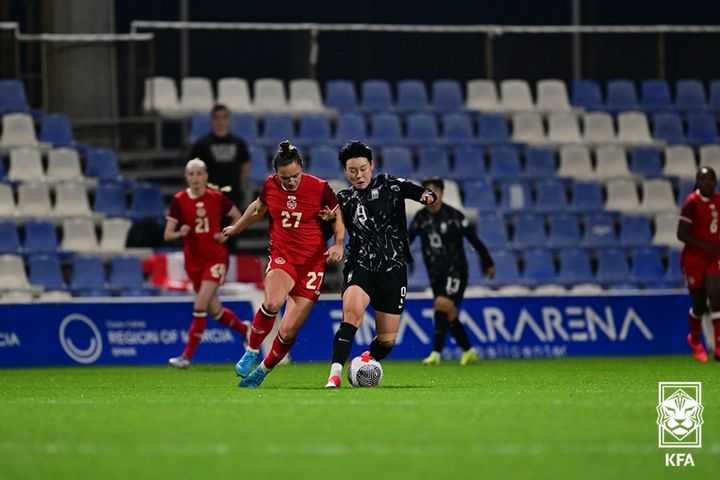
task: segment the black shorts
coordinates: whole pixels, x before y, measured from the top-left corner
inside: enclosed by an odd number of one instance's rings
[[[434,275],[430,278],[433,297],[442,296],[450,298],[456,306],[459,306],[463,298],[464,292],[467,286],[468,278],[467,276],[449,275]]]
[[[404,308],[404,303],[407,290],[407,272],[406,268],[398,268],[388,272],[372,272],[358,266],[355,266],[346,270],[342,290],[343,293],[350,285],[357,285],[365,291],[370,298],[370,305],[377,311],[392,314],[401,314]]]

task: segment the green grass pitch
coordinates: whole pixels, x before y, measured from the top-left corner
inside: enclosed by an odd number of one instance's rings
[[[689,355],[639,358],[574,358],[535,360],[494,360],[462,368],[452,361],[433,368],[409,362],[384,362],[385,377],[379,389],[353,389],[346,382],[340,390],[322,390],[327,372],[327,364],[280,365],[258,390],[238,389],[231,365],[196,365],[184,372],[165,367],[102,367],[0,370],[0,479],[179,479],[183,478],[288,479],[512,479],[516,478],[599,479],[715,478],[720,468],[720,363],[696,364]],[[665,450],[657,448],[657,381],[703,381],[703,448],[676,450],[693,454],[695,467],[665,467]]]

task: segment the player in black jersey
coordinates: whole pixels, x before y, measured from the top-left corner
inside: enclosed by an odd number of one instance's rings
[[[461,366],[478,360],[478,353],[471,345],[465,328],[459,320],[457,308],[462,300],[468,279],[468,265],[463,244],[463,238],[467,238],[479,255],[482,269],[487,278],[495,277],[495,268],[494,263],[487,249],[465,217],[460,211],[442,202],[444,187],[443,179],[433,178],[422,181],[422,185],[435,193],[439,200],[418,212],[411,222],[409,233],[410,243],[420,235],[424,262],[429,276],[434,298],[434,342],[433,351],[421,362],[426,365],[440,364],[442,349],[449,329],[464,352],[460,361]]]
[[[350,238],[347,252],[342,291],[343,307],[343,320],[334,338],[332,366],[326,388],[340,387],[341,370],[351,351],[354,336],[364,317],[366,308],[370,305],[374,308],[377,334],[370,346],[370,355],[377,360],[381,360],[387,356],[393,347],[398,331],[407,288],[407,277],[406,264],[412,261],[409,247],[404,199],[411,199],[427,205],[435,202],[437,198],[435,193],[406,180],[385,174],[372,176],[374,166],[371,149],[361,142],[352,142],[345,145],[339,153],[339,159],[352,186],[337,193],[340,208],[336,210],[343,220]]]

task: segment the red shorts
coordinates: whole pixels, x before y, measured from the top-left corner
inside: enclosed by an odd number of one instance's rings
[[[720,275],[720,259],[718,256],[705,254],[703,255],[689,255],[683,254],[681,257],[681,266],[685,279],[687,285],[689,289],[701,289],[704,285],[705,277],[709,275]]]
[[[224,281],[227,268],[227,262],[219,261],[215,262],[192,264],[186,264],[185,268],[189,278],[193,285],[195,292],[199,291],[202,281],[210,281],[222,285]]]
[[[288,296],[297,296],[309,299],[316,303],[320,295],[323,281],[327,257],[323,256],[309,259],[306,263],[300,264],[294,264],[290,263],[283,257],[271,254],[266,272],[266,274],[273,269],[280,269],[288,273],[295,283]]]

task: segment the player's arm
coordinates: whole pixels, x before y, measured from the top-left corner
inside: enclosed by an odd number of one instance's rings
[[[335,220],[333,226],[334,243],[328,249],[325,253],[328,258],[328,262],[339,262],[343,259],[344,249],[345,227],[342,213],[340,208],[337,205],[334,210]]]
[[[249,205],[245,211],[234,224],[223,229],[223,234],[227,237],[239,234],[262,218],[267,211],[267,205],[264,205],[258,198]]]
[[[478,254],[480,259],[481,269],[488,278],[494,278],[496,272],[494,262],[486,246],[478,236],[474,228],[470,224],[467,219],[463,218],[462,221],[463,234]]]
[[[406,180],[394,179],[392,183],[400,187],[400,191],[402,198],[414,200],[424,205],[432,205],[437,199],[435,193],[430,190]]]
[[[190,231],[190,225],[183,225],[177,230],[178,221],[174,218],[168,217],[166,223],[164,231],[163,237],[165,241],[170,241],[175,240],[179,238],[185,237]]]

